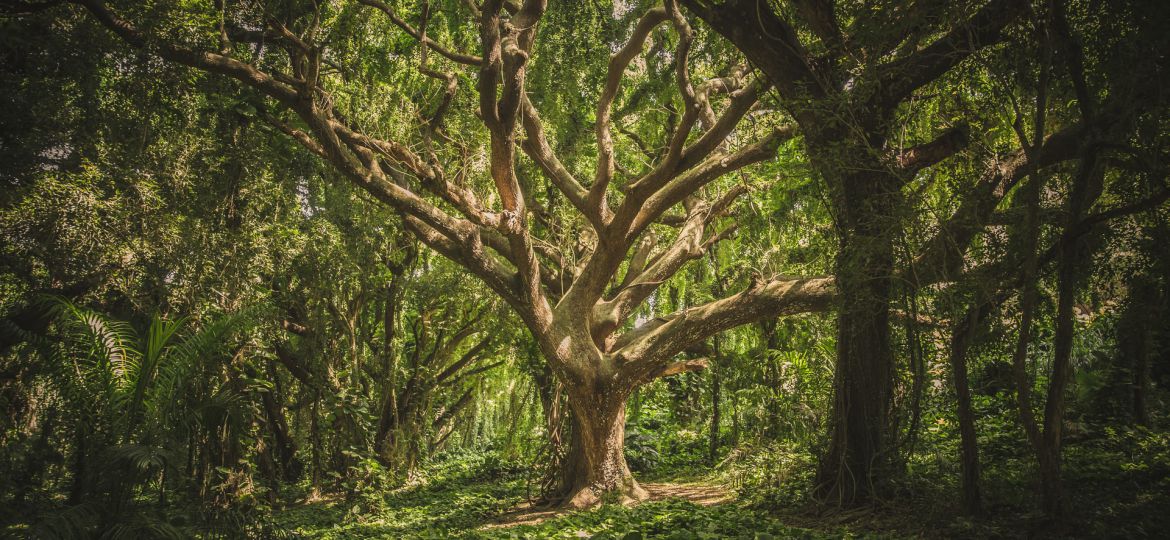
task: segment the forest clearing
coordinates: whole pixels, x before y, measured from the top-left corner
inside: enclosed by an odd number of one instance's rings
[[[1158,538],[1170,530],[1170,74],[1170,2],[1135,0],[2,0],[0,18],[0,536],[22,538],[979,538]]]

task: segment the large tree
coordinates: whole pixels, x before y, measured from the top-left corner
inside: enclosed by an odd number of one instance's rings
[[[167,60],[236,79],[265,97],[260,115],[400,214],[406,227],[428,246],[466,268],[509,304],[529,329],[557,378],[564,383],[573,416],[572,485],[565,488],[568,505],[594,505],[603,493],[615,491],[632,500],[646,497],[626,466],[623,449],[626,400],[634,389],[659,377],[699,368],[702,362],[675,361],[680,351],[718,332],[762,317],[827,309],[833,292],[832,278],[763,278],[731,296],[631,325],[631,317],[665,281],[735,229],[725,218],[746,187],[712,188],[718,178],[773,157],[778,146],[795,134],[788,124],[752,125],[742,122],[769,86],[739,65],[721,66],[722,76],[692,82],[694,32],[674,2],[645,10],[609,62],[595,109],[596,166],[587,179],[564,164],[525,85],[531,63],[540,59],[536,38],[546,6],[543,1],[468,3],[445,12],[471,22],[479,36],[479,54],[473,56],[441,44],[429,32],[430,6],[419,6],[417,24],[403,20],[394,7],[375,0],[362,0],[419,43],[417,68],[443,90],[441,99],[430,107],[417,130],[394,130],[389,126],[365,127],[347,113],[339,96],[347,73],[335,63],[342,55],[329,47],[354,8],[319,5],[302,10],[248,3],[179,9],[117,10],[97,0],[77,2],[127,43]],[[636,172],[618,164],[613,136],[614,104],[628,69],[660,25],[674,29],[674,76],[682,109],[653,160]],[[476,188],[470,161],[480,146],[474,137],[460,137],[443,125],[453,113],[466,123],[470,111],[454,112],[462,77],[474,79],[476,115],[484,130],[490,191]],[[544,175],[547,191],[522,174],[520,152]],[[218,22],[218,33],[191,32],[185,27],[202,17]],[[571,219],[554,216],[550,209],[563,199],[573,206]],[[267,49],[274,43],[283,55],[278,62]],[[393,93],[378,98],[404,99]]]
[[[1071,160],[1091,161],[1103,141],[1120,142],[1138,104],[1155,92],[1134,89],[1148,83],[1148,74],[1157,70],[1136,70],[1134,80],[1147,82],[1115,89],[1099,108],[1085,89],[1081,53],[1063,15],[1063,2],[834,2],[833,0],[794,0],[785,4],[761,0],[682,0],[699,17],[734,44],[772,83],[802,134],[810,165],[827,187],[839,242],[834,272],[839,296],[835,305],[838,330],[831,440],[818,472],[817,486],[821,496],[849,504],[866,498],[878,489],[895,456],[891,415],[896,367],[891,343],[891,316],[899,288],[912,291],[941,281],[955,281],[969,262],[965,256],[1000,204],[1028,174]],[[896,248],[908,217],[917,214],[909,186],[929,168],[969,148],[972,139],[994,145],[994,137],[970,135],[979,112],[964,112],[938,128],[934,137],[915,141],[913,124],[922,118],[923,103],[951,92],[956,81],[972,85],[971,62],[990,62],[996,47],[1005,43],[1024,52],[994,69],[996,76],[1024,81],[1032,77],[1032,65],[1043,71],[1035,131],[994,157],[973,185],[960,192],[952,214],[937,222],[937,233],[899,265]],[[1082,110],[1096,106],[1098,114],[1050,114],[1045,96],[1048,77]],[[1014,113],[1018,127],[1027,121],[1017,104]],[[1112,7],[1120,13],[1133,11],[1125,1]]]
[[[894,141],[905,102],[979,51],[1004,40],[1006,29],[1028,11],[1028,3],[1001,0],[951,5],[928,1],[881,11],[814,0],[793,2],[790,16],[761,0],[682,2],[745,55],[752,69],[717,40],[693,28],[675,0],[659,5],[617,5],[602,34],[600,69],[572,65],[570,28],[579,22],[560,17],[558,42],[538,44],[550,17],[542,0],[393,5],[377,0],[319,3],[249,1],[110,7],[100,0],[72,0],[127,43],[162,59],[236,80],[258,96],[245,106],[400,215],[404,226],[426,245],[467,269],[512,308],[531,333],[553,374],[564,386],[573,415],[573,434],[564,499],[571,506],[590,506],[608,491],[632,500],[646,496],[628,470],[623,453],[626,400],[636,388],[660,377],[703,367],[677,356],[721,331],[763,318],[837,309],[838,349],[832,438],[819,476],[824,493],[849,503],[867,496],[874,470],[890,457],[888,435],[894,364],[889,325],[894,283],[900,279],[916,287],[952,278],[964,264],[963,254],[1007,193],[1030,171],[1076,157],[1088,128],[1074,122],[1046,132],[1033,148],[1007,153],[987,168],[902,276],[895,268],[895,241],[906,205],[901,192],[920,172],[961,151],[969,137],[957,123],[916,145]],[[663,314],[655,312],[656,292],[685,266],[734,232],[736,201],[750,190],[732,174],[775,157],[781,144],[802,137],[807,161],[826,184],[839,241],[835,277],[761,276],[728,296]],[[1093,133],[1101,133],[1116,115],[1104,113],[1094,119]],[[529,74],[543,74],[545,83],[534,89]]]

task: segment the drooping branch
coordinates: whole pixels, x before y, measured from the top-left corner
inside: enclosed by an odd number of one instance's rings
[[[1003,30],[1012,22],[1026,11],[1028,3],[1015,0],[992,0],[966,21],[926,47],[910,55],[881,66],[877,86],[881,89],[878,99],[880,106],[890,112],[915,90],[933,81],[979,50],[1003,40]]]
[[[388,5],[380,0],[357,0],[362,4],[375,8],[382,12],[397,26],[417,40],[421,41],[425,46],[435,51],[444,57],[456,63],[472,66],[479,66],[482,62],[482,58],[450,50],[439,44],[397,16],[393,9]]]

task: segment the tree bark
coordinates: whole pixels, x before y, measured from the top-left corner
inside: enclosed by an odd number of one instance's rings
[[[968,516],[978,517],[983,515],[979,483],[980,471],[977,439],[968,378],[967,353],[973,342],[984,315],[979,305],[975,304],[968,311],[962,322],[954,328],[951,341],[950,360],[958,404],[958,418],[961,438],[962,502],[964,511]]]
[[[296,455],[296,445],[291,436],[282,405],[278,403],[272,392],[261,392],[260,395],[267,423],[275,443],[280,479],[289,482],[298,480],[303,470],[303,465]]]
[[[721,379],[718,368],[714,368],[711,373],[711,393],[712,413],[711,417],[709,438],[708,461],[713,467],[718,461],[720,441],[720,431],[721,417],[720,412],[721,390]],[[717,360],[718,363],[718,352],[716,352]]]
[[[573,429],[568,471],[573,473],[572,483],[563,505],[572,508],[586,508],[605,502],[606,496],[614,496],[617,502],[627,504],[647,499],[649,494],[637,483],[629,469],[624,455],[625,411],[628,392],[612,391],[599,393],[597,398],[588,400],[569,394],[569,401],[573,414]]]
[[[836,272],[838,292],[838,337],[830,445],[818,471],[817,492],[820,498],[844,506],[851,506],[866,501],[878,490],[889,468],[888,420],[893,378],[893,358],[890,347],[889,310],[893,269],[892,214],[894,191],[885,177],[860,176],[844,178],[836,189],[842,232]]]

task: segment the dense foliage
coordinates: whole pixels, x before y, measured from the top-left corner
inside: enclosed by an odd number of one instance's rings
[[[493,1],[6,1],[0,7],[0,523],[4,535],[40,538],[652,538],[904,536],[1158,537],[1170,520],[1170,124],[1170,4],[1132,0],[961,1],[701,0]]]

